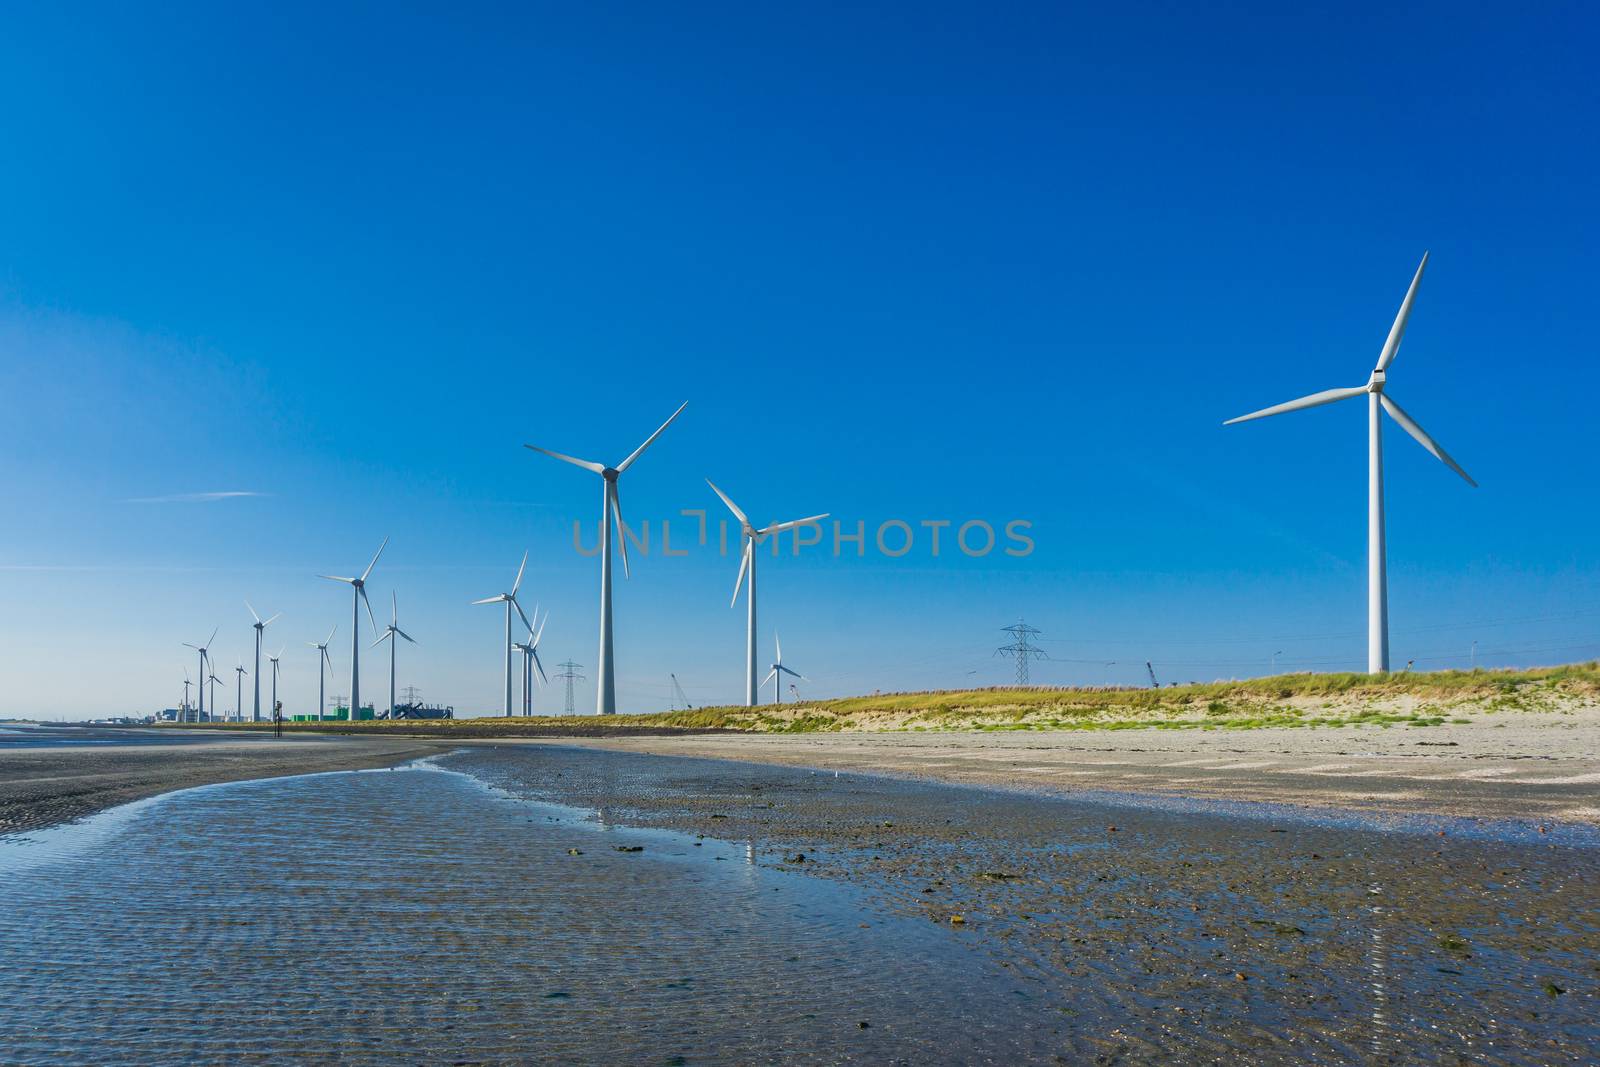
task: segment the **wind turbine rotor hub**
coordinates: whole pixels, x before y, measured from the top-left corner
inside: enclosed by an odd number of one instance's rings
[[[604,479],[613,483],[617,481],[620,473],[616,468],[607,467],[601,472]]]

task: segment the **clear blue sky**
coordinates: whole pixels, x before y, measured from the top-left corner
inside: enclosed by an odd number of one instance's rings
[[[529,549],[528,599],[551,609],[545,659],[594,666],[598,565],[571,550],[572,520],[598,516],[598,478],[523,450],[524,441],[616,463],[685,398],[687,412],[622,481],[630,521],[720,507],[702,480],[710,475],[762,523],[827,511],[844,521],[1029,520],[1030,557],[929,555],[926,529],[908,556],[762,560],[763,662],[776,627],[809,695],[1006,682],[999,628],[1023,616],[1044,631],[1036,682],[1142,682],[1147,658],[1167,681],[1289,669],[1359,668],[1364,653],[1365,411],[1355,402],[1223,430],[1222,419],[1319,389],[1363,383],[1422,251],[1433,256],[1390,389],[1483,485],[1473,491],[1391,426],[1387,432],[1393,657],[1429,668],[1462,664],[1547,662],[1600,655],[1594,403],[1597,392],[1596,17],[1586,6],[1184,10],[1183,5],[810,5],[521,5],[465,9],[36,3],[10,7],[0,59],[0,714],[65,717],[172,706],[194,642],[220,624],[219,663],[250,653],[246,598],[278,621],[268,645],[288,644],[283,697],[294,712],[316,692],[312,640],[337,621],[338,692],[348,663],[348,591],[312,576],[356,571],[392,535],[371,587],[381,615],[394,588],[407,630],[400,681],[470,713],[499,708],[500,614],[467,602],[502,590]],[[744,615],[728,606],[736,560],[698,550],[640,559],[616,591],[619,702],[627,711],[666,708],[670,670],[700,704],[740,695]],[[363,695],[381,697],[385,677],[372,652]]]

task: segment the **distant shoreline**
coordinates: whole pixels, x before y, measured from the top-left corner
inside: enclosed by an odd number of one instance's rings
[[[258,736],[173,739],[174,744],[150,744],[145,730],[135,743],[117,744],[121,730],[105,730],[105,743],[0,749],[0,835],[18,834],[68,822],[120,804],[194,786],[320,772],[385,767],[446,750],[448,746],[405,738],[298,738],[279,740]]]

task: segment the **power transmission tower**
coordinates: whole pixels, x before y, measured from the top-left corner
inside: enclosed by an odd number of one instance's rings
[[[569,716],[574,715],[574,682],[578,680],[585,680],[585,676],[578,673],[582,666],[569,661],[556,665],[562,670],[554,676],[565,680],[565,714]]]
[[[415,686],[407,686],[402,691],[406,703],[414,706],[418,704],[419,692]]]
[[[1031,643],[1031,639],[1042,632],[1020,620],[1018,624],[1001,629],[1014,637],[1012,643],[997,648],[994,655],[1006,655],[1014,657],[1016,661],[1016,678],[1018,686],[1027,686],[1029,682],[1029,662],[1034,659],[1043,659],[1047,657],[1044,651]]]

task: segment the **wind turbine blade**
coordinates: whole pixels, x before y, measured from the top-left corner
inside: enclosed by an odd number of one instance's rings
[[[519,589],[521,581],[524,575],[526,563],[528,558],[528,551],[525,552],[511,590],[511,594],[514,598]]]
[[[386,536],[366,569],[361,576],[363,583],[368,578],[375,565],[385,548],[390,537]]]
[[[805,525],[817,522],[828,517],[827,513],[779,524],[771,525],[759,531],[762,536],[779,533]]]
[[[1442,462],[1457,473],[1471,486],[1477,487],[1477,483],[1464,471],[1454,459],[1450,456],[1394,401],[1386,394],[1380,394],[1380,402],[1389,415],[1427,450]]]
[[[775,644],[775,663],[782,664],[781,642],[776,631],[774,632]]]
[[[197,651],[203,651],[199,646],[187,643],[183,643],[183,647],[188,647]]]
[[[531,656],[539,678],[541,686],[548,684],[548,679],[543,668],[536,649],[529,650]]]
[[[585,469],[597,474],[603,474],[605,469],[603,464],[583,460],[526,443],[524,447]]]
[[[259,616],[255,611],[248,600],[245,601],[247,607],[255,621],[259,623],[261,621]]]
[[[1260,410],[1225,421],[1223,425],[1230,425],[1256,419],[1331,403],[1364,394],[1368,391],[1365,386],[1348,388],[1327,390]]]
[[[374,631],[378,630],[367,593],[364,585],[356,587],[360,597],[365,606],[369,616],[369,620]]]
[[[405,632],[396,628],[394,632],[398,634],[409,642],[413,643],[417,643],[415,639]]]
[[[369,648],[373,648],[378,646],[385,640],[390,638],[393,631],[385,630],[381,636],[376,640],[372,642]]]
[[[807,680],[799,673],[787,667],[780,664],[777,669],[800,680]]]
[[[776,677],[778,672],[775,667],[763,680],[761,684],[763,687],[770,682]]]
[[[725,493],[707,478],[707,483],[742,525],[750,525],[747,517],[731,500]]]
[[[736,604],[745,575],[750,563],[750,555],[752,548],[752,542],[746,537],[741,555],[741,562],[732,598],[730,602],[730,608]]]
[[[502,594],[487,598],[473,601],[472,604],[477,605],[497,603],[501,602],[507,598]]]
[[[352,578],[328,575],[318,575],[317,577],[324,579],[347,584],[353,584],[357,580]]]
[[[632,578],[627,550],[627,540],[624,531],[624,525],[620,510],[620,496],[616,481],[609,481],[606,486],[612,503],[612,511],[615,524],[618,546],[620,550],[624,567],[625,578]]]
[[[209,649],[213,643],[220,628],[214,628],[213,633],[206,643],[205,648]]]
[[[519,602],[512,596],[508,602],[516,609],[517,613],[530,632],[532,631],[532,625],[528,620]]]
[[[1425,252],[1415,274],[1389,333],[1375,369],[1383,372],[1391,364],[1399,349],[1416,294],[1428,260],[1428,253]]]
[[[539,623],[537,634],[533,634],[530,643],[535,649],[539,641],[542,637],[542,633],[548,620],[549,614],[547,610],[543,619]]]
[[[625,472],[678,416],[687,405],[686,400],[662,425],[616,468],[618,473]]]
[[[263,623],[263,627],[269,625],[277,619],[280,618],[282,613],[280,612],[268,619]]]
[[[327,640],[323,644],[331,643],[332,639],[337,628],[335,623],[335,627],[331,628]]]

